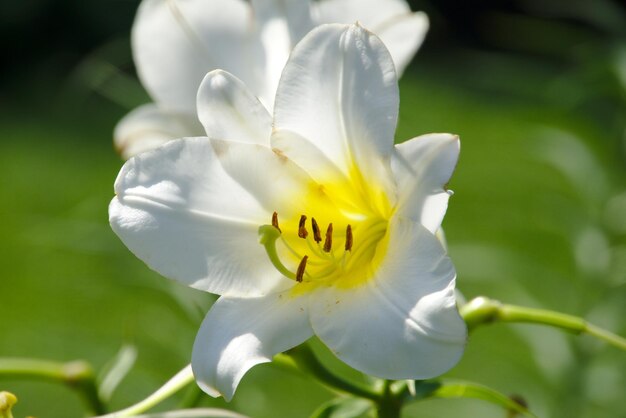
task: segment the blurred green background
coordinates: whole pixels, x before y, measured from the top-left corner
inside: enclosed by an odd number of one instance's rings
[[[401,82],[401,110],[397,141],[430,132],[454,132],[462,137],[462,158],[450,186],[455,192],[444,223],[452,257],[458,270],[458,286],[468,299],[482,294],[510,303],[546,308],[577,315],[626,336],[626,11],[617,0],[541,0],[475,1],[432,0],[412,2],[412,8],[428,12],[432,27],[424,45]],[[122,408],[148,395],[188,362],[195,333],[213,298],[170,282],[145,268],[120,242],[107,225],[107,206],[113,194],[112,185],[122,162],[112,149],[112,127],[130,108],[149,100],[134,76],[128,36],[138,2],[129,0],[11,0],[0,3],[0,44],[5,61],[0,72],[0,355],[63,360],[85,359],[101,370],[125,344],[135,346],[138,354],[136,365],[113,396],[112,409]],[[588,337],[569,336],[557,330],[527,325],[492,325],[473,332],[464,359],[448,375],[487,384],[507,394],[522,395],[538,416],[560,418],[624,417],[626,413],[626,354]],[[232,404],[202,396],[200,404],[232,408],[255,418],[306,417],[332,394],[315,382],[272,365],[261,365],[246,375]],[[0,390],[9,390],[19,396],[15,417],[63,418],[80,417],[85,413],[80,398],[70,388],[43,382],[0,378]],[[506,412],[476,400],[431,400],[406,407],[404,417],[440,417],[505,418]],[[351,373],[346,367],[332,360],[319,344],[315,346],[339,373]],[[174,408],[185,393],[166,402],[160,409]]]

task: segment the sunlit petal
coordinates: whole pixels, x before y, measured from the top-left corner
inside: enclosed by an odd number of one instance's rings
[[[310,0],[292,0],[288,1],[278,0],[250,0],[257,26],[257,34],[263,46],[265,54],[265,79],[261,89],[257,92],[268,107],[272,109],[276,90],[283,68],[292,49],[303,36],[314,27],[310,14]]]
[[[421,45],[425,37],[429,27],[429,22],[426,14],[419,12],[414,13],[407,13],[395,16],[384,22],[372,27],[371,30],[379,36],[389,51],[395,64],[398,76],[401,76],[408,65]]]
[[[302,297],[296,298],[289,295],[278,293],[259,298],[240,299],[223,297],[216,302],[202,324],[194,345],[192,360],[193,372],[198,383],[204,391],[213,396],[224,396],[225,400],[230,400],[243,375],[252,367],[258,364],[271,361],[272,357],[301,343],[314,334],[309,324],[306,298]]]
[[[181,281],[193,287],[218,294],[247,295],[264,294],[286,280],[274,270],[258,240],[258,226],[268,222],[266,212],[255,198],[224,171],[209,140],[204,137],[184,140],[173,141],[156,150],[142,154],[128,161],[120,173],[115,185],[116,195],[109,208],[110,221],[114,230],[130,250],[152,268],[167,277]]]
[[[393,58],[398,74],[402,74],[408,64],[421,44],[428,28],[428,20],[425,14],[420,12],[412,13],[407,3],[402,0],[323,0],[312,4],[312,13],[316,23],[353,23],[357,21],[365,27],[378,35],[389,50]]]
[[[215,70],[206,75],[200,86],[197,98],[198,116],[206,131],[206,135],[211,138],[262,144],[268,145],[272,122],[270,114],[259,101],[238,78],[227,72],[220,70]]]
[[[218,159],[226,173],[253,196],[267,214],[263,222],[259,225],[269,223],[271,213],[278,210],[283,218],[301,214],[302,209],[301,203],[309,192],[316,189],[317,185],[308,175],[305,171],[283,156],[274,152],[269,147],[253,144],[247,144],[230,141],[223,141],[213,140],[212,144]]]
[[[297,45],[285,67],[276,98],[274,116],[274,126],[277,131],[284,130],[291,131],[308,140],[348,176],[355,165],[360,167],[360,171],[365,181],[378,183],[391,195],[392,186],[386,180],[390,178],[389,157],[393,149],[393,139],[397,120],[399,96],[394,65],[388,52],[377,37],[357,26],[327,25],[316,28]],[[299,165],[306,155],[284,152]],[[324,173],[312,173],[315,178],[322,178]]]
[[[410,9],[406,1],[402,0],[322,0],[312,4],[313,13],[316,23],[320,24],[327,23],[354,23],[358,20],[365,28],[371,29],[396,16],[410,13]]]
[[[460,147],[460,142],[458,136],[449,134],[428,134],[410,140],[396,146],[396,153],[392,161],[392,165],[399,191],[398,214],[422,223],[429,230],[434,233],[438,230],[445,214],[450,193],[447,189],[447,185],[457,164]]]
[[[133,55],[141,81],[155,101],[164,109],[195,114],[196,93],[201,80],[209,70],[220,68],[236,74],[250,86],[256,88],[261,81],[257,74],[265,65],[262,49],[249,29],[252,17],[249,5],[241,0],[223,0],[217,1],[195,0],[144,0],[141,4],[133,26],[132,37]]]
[[[155,148],[163,144],[172,138],[190,136],[203,135],[202,127],[194,116],[163,111],[154,104],[146,104],[135,109],[126,115],[117,125],[114,131],[114,146],[123,158],[127,159],[141,152]]]
[[[442,374],[455,365],[463,353],[467,333],[465,325],[456,308],[454,285],[456,274],[453,266],[437,239],[419,224],[398,220],[390,228],[387,256],[375,273],[375,278],[363,286],[356,288],[324,288],[313,294],[310,301],[311,321],[316,335],[341,359],[356,369],[375,376],[392,379],[426,379]]]

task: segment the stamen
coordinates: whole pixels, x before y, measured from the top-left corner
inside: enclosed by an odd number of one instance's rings
[[[353,238],[352,229],[351,225],[347,224],[346,236],[345,247],[345,251],[351,251],[353,244]]]
[[[321,233],[318,225],[315,219],[313,217],[311,220],[314,237],[314,239],[316,243],[320,243],[322,240]]]
[[[278,223],[278,216],[277,212],[273,212],[272,217],[272,226],[276,228],[278,231],[282,233],[282,231]]]
[[[323,249],[327,253],[331,251],[332,245],[332,240],[333,226],[331,222],[328,226],[325,237],[325,240],[324,244]]]
[[[307,218],[306,215],[301,215],[301,217],[299,223],[298,236],[301,238],[306,239],[308,235],[308,231],[306,229],[305,223]]]
[[[296,274],[296,281],[300,283],[303,281],[303,277],[304,275],[308,257],[306,254],[302,259],[298,266]]]

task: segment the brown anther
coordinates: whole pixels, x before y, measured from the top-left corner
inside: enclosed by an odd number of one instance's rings
[[[306,215],[301,215],[300,222],[299,220],[298,237],[306,239],[308,235],[308,231],[306,229],[305,223],[307,218]]]
[[[315,242],[318,243],[322,241],[321,233],[318,225],[315,219],[313,218],[312,217],[311,221],[314,237]]]
[[[304,275],[308,257],[309,256],[305,255],[300,262],[297,269],[296,276],[296,280],[299,284],[303,281],[303,277]]]
[[[282,231],[279,226],[278,221],[278,216],[277,212],[273,212],[272,217],[272,226],[276,228],[278,231],[282,233]]]
[[[351,251],[353,244],[353,238],[352,229],[351,225],[348,225],[346,231],[345,251]]]
[[[325,241],[324,243],[323,250],[326,252],[330,252],[332,247],[332,240],[333,226],[331,222],[328,226],[325,237]]]

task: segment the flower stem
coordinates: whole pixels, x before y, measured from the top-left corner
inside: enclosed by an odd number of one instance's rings
[[[373,389],[366,386],[347,381],[330,372],[317,358],[307,343],[305,343],[282,354],[275,356],[274,361],[279,364],[291,367],[312,375],[325,385],[340,392],[363,398],[372,400],[378,403],[382,400],[382,396]]]
[[[619,336],[610,332],[600,328],[592,324],[587,323],[586,326],[585,332],[610,344],[621,349],[626,351],[626,339]]]
[[[90,412],[96,414],[101,414],[106,412],[105,407],[99,396],[94,373],[92,367],[87,363],[83,361],[76,361],[64,363],[45,360],[16,358],[4,358],[0,360],[0,376],[20,378],[29,378],[49,380],[63,383],[77,390],[82,396]]]
[[[504,304],[498,301],[483,297],[477,297],[460,308],[460,312],[470,330],[480,325],[487,324],[498,321],[507,322],[518,322],[542,324],[560,328],[576,334],[586,333],[602,340],[622,350],[626,350],[626,339],[589,323],[582,318],[547,310],[530,308]]]
[[[187,385],[193,382],[194,378],[191,367],[191,365],[188,365],[180,371],[160,388],[143,400],[125,409],[99,417],[102,418],[118,418],[134,416],[142,413],[150,409],[171,396]]]
[[[400,418],[403,401],[403,397],[396,395],[392,390],[391,386],[394,381],[389,380],[385,380],[383,384],[383,391],[382,398],[378,401],[377,406],[377,418]]]

